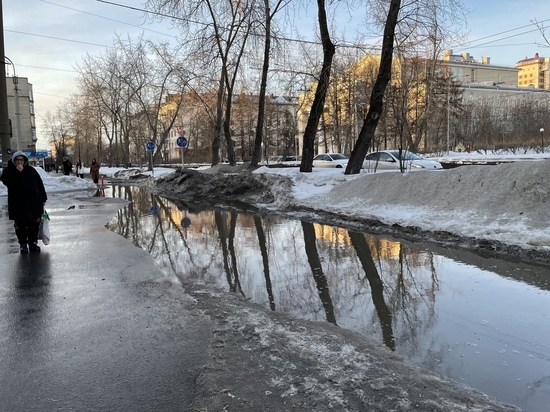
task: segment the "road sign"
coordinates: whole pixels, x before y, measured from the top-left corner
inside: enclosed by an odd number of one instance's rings
[[[179,147],[183,148],[187,147],[188,142],[186,137],[182,136],[179,136],[176,141],[176,142]]]
[[[181,224],[183,228],[187,228],[191,225],[191,221],[189,217],[185,216],[181,221]]]
[[[156,147],[155,143],[151,141],[148,141],[146,145],[146,149],[149,151],[154,151]]]

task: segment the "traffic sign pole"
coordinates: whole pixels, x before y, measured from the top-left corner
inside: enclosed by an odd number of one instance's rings
[[[153,141],[149,141],[146,145],[146,149],[151,153],[151,166],[152,176],[154,176],[153,151],[155,150],[156,146],[154,142]]]
[[[188,142],[186,138],[183,136],[179,136],[176,140],[176,144],[180,147],[182,155],[182,167],[184,167],[184,150],[187,146]]]

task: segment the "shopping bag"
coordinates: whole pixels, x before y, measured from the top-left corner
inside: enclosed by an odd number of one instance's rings
[[[43,244],[47,246],[50,242],[51,238],[49,223],[50,218],[46,210],[45,209],[42,215],[40,223],[39,230],[38,239],[41,239]]]

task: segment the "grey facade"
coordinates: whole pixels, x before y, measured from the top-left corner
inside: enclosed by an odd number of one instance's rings
[[[27,78],[21,77],[6,77],[8,108],[9,119],[11,120],[11,127],[12,135],[10,141],[10,150],[20,150],[30,152],[36,151],[36,143],[37,139],[32,84],[29,83]]]
[[[521,70],[515,67],[499,66],[490,64],[490,57],[482,57],[482,62],[477,62],[469,53],[465,53],[458,55],[453,54],[452,50],[447,50],[443,59],[447,64],[451,72],[454,79],[464,84],[470,84],[470,83],[494,86],[503,85],[518,86],[518,74]]]

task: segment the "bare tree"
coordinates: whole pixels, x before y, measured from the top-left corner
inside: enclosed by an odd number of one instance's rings
[[[55,115],[47,111],[44,121],[48,130],[47,134],[48,134],[51,142],[52,142],[56,152],[56,163],[61,165],[62,158],[68,155],[72,155],[74,148],[74,141],[71,137],[71,123],[70,119],[64,111],[59,107]]]
[[[430,42],[434,49],[430,52],[435,55],[440,51],[441,39],[446,38],[451,32],[445,28],[450,27],[465,13],[463,7],[459,0],[415,0],[404,4],[399,0],[393,0],[389,2],[372,1],[375,16],[384,13],[385,19],[379,71],[371,93],[370,105],[345,172],[347,174],[359,173],[365,156],[374,139],[377,126],[382,117],[384,106],[384,96],[388,85],[391,79],[394,51],[398,46],[402,56],[406,57],[404,51],[418,55],[417,45],[422,44],[425,48]],[[401,131],[405,133],[406,124],[401,121]],[[406,111],[401,110],[396,116],[404,116]],[[417,122],[420,126],[421,116],[417,116]],[[412,96],[415,100],[419,101],[419,96]],[[428,130],[425,125],[422,130]],[[429,59],[427,61],[433,61],[437,59]],[[436,73],[437,69],[431,72]]]
[[[98,118],[94,102],[90,100],[89,96],[81,95],[74,95],[64,104],[63,108],[70,120],[71,128],[71,134],[74,138],[75,152],[75,156],[83,163],[88,164],[92,158],[99,158],[97,148],[101,147],[100,139],[101,135],[100,122]]]
[[[269,67],[271,48],[271,40],[272,22],[274,17],[279,10],[291,0],[276,0],[272,9],[270,0],[264,0],[264,16],[265,32],[264,51],[259,94],[258,109],[255,138],[254,149],[251,161],[251,166],[257,166],[261,158],[261,147],[263,139],[263,135],[265,110],[265,102]]]
[[[109,149],[106,155],[109,164],[126,165],[130,162],[130,146],[134,147],[139,152],[140,145],[144,146],[145,142],[132,140],[140,133],[134,133],[133,129],[146,124],[149,130],[141,132],[157,145],[156,158],[161,157],[171,129],[176,121],[182,101],[183,94],[190,77],[184,67],[183,62],[177,59],[178,50],[169,48],[167,44],[153,44],[140,38],[136,41],[118,39],[114,47],[108,50],[104,56],[92,58],[88,56],[79,68],[81,89],[95,104],[98,114],[97,118],[102,127],[103,136],[109,141]]]
[[[362,168],[364,158],[373,139],[377,125],[383,110],[383,102],[385,90],[391,78],[391,73],[393,58],[395,32],[398,21],[398,17],[401,6],[401,0],[391,0],[389,6],[384,31],[379,72],[373,87],[370,99],[370,105],[357,140],[346,169],[345,174],[358,174]]]
[[[149,0],[147,4],[150,10],[169,13],[174,16],[178,25],[182,31],[192,31],[194,35],[195,56],[204,62],[205,67],[209,67],[213,74],[218,72],[215,130],[212,146],[212,165],[219,164],[222,136],[225,136],[225,146],[230,163],[235,165],[235,156],[230,127],[231,106],[236,83],[249,37],[256,23],[255,17],[256,3],[251,1],[211,0],[192,0],[184,2],[177,0]]]
[[[304,132],[303,141],[302,158],[300,168],[300,172],[312,172],[315,140],[318,125],[324,110],[324,105],[329,85],[332,62],[335,52],[335,47],[330,38],[328,27],[324,0],[317,0],[318,10],[318,18],[321,40],[323,47],[323,61],[320,74],[310,112],[307,124]]]

